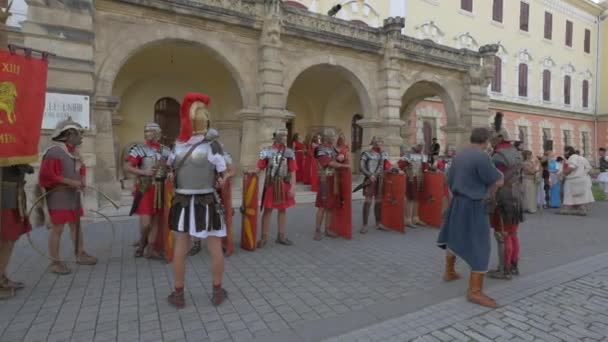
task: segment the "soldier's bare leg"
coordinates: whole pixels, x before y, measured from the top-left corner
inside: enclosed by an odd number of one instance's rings
[[[367,232],[367,227],[369,219],[370,210],[372,205],[373,197],[369,196],[366,196],[364,201],[362,213],[363,217],[363,226],[360,231],[361,234],[366,234]]]
[[[257,248],[262,248],[266,245],[270,222],[271,217],[273,209],[267,208],[265,208],[262,215],[262,228],[261,239],[259,240],[257,244]]]
[[[151,222],[150,229],[147,235],[147,248],[145,249],[144,256],[150,259],[162,259],[162,257],[159,253],[155,248],[155,243],[159,228],[161,215],[155,215],[151,217]]]
[[[8,266],[14,245],[14,241],[6,241],[0,240],[0,274],[4,280],[7,265]],[[4,284],[0,284],[0,299],[5,299],[13,297],[16,294],[15,291],[17,289],[10,286],[5,286]]]
[[[315,222],[315,231],[313,239],[317,241],[319,241],[322,239],[321,228],[325,211],[321,208],[317,208]]]
[[[148,237],[151,230],[152,222],[152,217],[149,215],[139,215],[140,225],[140,237],[135,253],[135,257],[142,257],[143,255],[149,240]]]
[[[374,209],[374,213],[376,225],[376,228],[380,230],[384,230],[384,229],[381,224],[381,212],[382,206],[381,199],[375,198]]]
[[[419,212],[419,201],[417,200],[413,202],[413,223],[418,226],[427,226],[425,225],[427,224],[420,220],[418,212]]]
[[[174,232],[175,240],[175,245],[173,261],[174,281],[175,289],[168,298],[169,303],[179,308],[183,308],[185,305],[184,293],[185,271],[185,260],[189,247],[190,239],[190,235],[186,233],[182,233]]]
[[[77,242],[78,248],[77,263],[81,265],[95,265],[97,262],[97,258],[89,255],[84,251],[84,242],[82,227],[79,228],[78,234],[76,234],[76,223],[69,223],[72,241],[76,245]],[[78,241],[76,241],[76,235],[78,235]]]
[[[335,238],[339,235],[333,231],[332,231],[330,227],[332,214],[331,209],[324,209],[325,231],[325,235],[331,238]]]
[[[213,288],[212,302],[214,306],[220,305],[227,297],[227,293],[221,286],[224,270],[224,256],[222,248],[222,238],[210,236],[207,239],[207,246],[211,259],[211,265]]]
[[[286,236],[286,209],[278,209],[277,222],[278,220],[278,234],[277,238],[275,242],[281,244],[289,246],[293,244]]]
[[[49,232],[49,239],[48,243],[49,253],[52,260],[50,267],[50,271],[59,275],[63,275],[71,273],[71,271],[64,262],[61,261],[59,256],[60,242],[61,237],[63,230],[64,224],[53,224]]]

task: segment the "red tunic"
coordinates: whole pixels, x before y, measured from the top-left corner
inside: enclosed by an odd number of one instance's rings
[[[0,240],[7,241],[17,241],[21,235],[28,233],[32,229],[29,220],[26,218],[22,220],[19,213],[19,209],[2,209],[0,218],[1,222],[0,236]]]
[[[153,183],[143,195],[141,200],[134,214],[141,215],[159,215],[163,213],[163,208],[154,208],[154,197],[156,189]],[[142,156],[134,156],[130,155],[127,160],[133,167],[138,168],[141,164],[142,160]],[[145,143],[154,149],[158,152],[161,148],[160,144],[149,141]],[[135,183],[133,193],[134,197],[138,191],[138,187]]]
[[[322,191],[318,191],[316,195],[315,206],[318,208],[328,209],[332,209],[336,207],[339,203],[339,193],[334,193],[334,186],[335,176],[326,176],[327,186],[327,193],[322,195]],[[324,168],[329,167],[329,165],[332,161],[332,157],[325,155],[316,158],[317,162]]]
[[[40,168],[39,177],[39,185],[48,190],[53,187],[63,184],[60,182],[64,180],[63,171],[63,163],[61,159],[53,158],[43,158]],[[83,208],[81,207],[73,210],[69,209],[49,209],[50,219],[53,224],[75,223],[77,221],[78,217],[83,215]],[[83,163],[80,168],[79,173],[84,183],[86,175],[86,168]],[[72,145],[65,144],[69,152],[72,152],[76,149]]]
[[[293,148],[295,152],[296,160],[296,161],[298,172],[296,172],[296,182],[302,182],[304,179],[304,172],[303,172],[305,169],[304,165],[305,161],[305,146],[303,143],[295,141],[294,143],[293,141]]]
[[[266,209],[280,209],[278,210],[286,209],[295,205],[295,198],[290,197],[289,193],[293,185],[286,181],[282,181],[283,196],[286,200],[281,203],[274,204],[273,187],[272,183],[267,186],[265,191],[263,207]],[[297,162],[293,159],[288,159],[287,164],[289,172],[297,172]],[[268,159],[259,159],[257,166],[260,170],[264,170],[268,165]],[[281,145],[273,145],[273,147],[280,150],[285,147]]]

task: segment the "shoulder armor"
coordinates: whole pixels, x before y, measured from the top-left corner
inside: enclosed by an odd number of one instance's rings
[[[389,159],[389,156],[387,152],[386,151],[382,151],[381,154],[381,158],[384,160]]]
[[[227,165],[232,164],[233,164],[233,160],[231,154],[227,152],[224,152],[223,156],[225,161]]]
[[[361,153],[361,158],[362,160],[366,160],[370,158],[370,151],[366,150]]]
[[[284,154],[283,154],[285,158],[290,159],[295,159],[295,153],[293,149],[289,148],[285,148]]]
[[[145,154],[140,144],[134,144],[129,150],[128,155],[132,157],[144,157],[145,155]]]
[[[272,156],[272,148],[270,147],[265,147],[260,151],[260,155],[259,159],[263,160],[268,158]]]
[[[331,150],[325,147],[318,147],[316,151],[316,157],[323,156],[331,156]]]

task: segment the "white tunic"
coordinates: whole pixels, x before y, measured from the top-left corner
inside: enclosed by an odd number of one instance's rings
[[[574,169],[571,173],[567,175],[564,185],[564,205],[579,205],[591,203],[595,202],[592,192],[592,185],[589,173],[591,170],[591,166],[585,157],[577,155],[573,155],[568,158],[567,163],[569,169]]]

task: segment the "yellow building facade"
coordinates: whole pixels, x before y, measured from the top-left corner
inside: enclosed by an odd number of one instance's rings
[[[574,146],[593,160],[596,146],[606,146],[606,126],[600,123],[607,120],[602,114],[608,114],[608,96],[601,96],[601,89],[608,90],[608,40],[605,9],[608,5],[605,1],[573,0],[404,0],[371,1],[292,0],[286,3],[324,13],[339,3],[342,7],[335,17],[354,22],[363,22],[372,27],[378,27],[381,18],[399,16],[406,18],[403,34],[459,49],[477,50],[483,44],[499,44],[495,84],[488,86],[488,93],[491,98],[491,111],[505,114],[507,127],[516,140],[522,140],[527,148],[540,155],[543,151],[547,140],[552,141],[554,151],[559,155],[566,144]],[[439,98],[429,98],[426,102],[420,103],[411,115],[407,127],[416,134],[409,135],[410,142],[421,139],[426,143],[432,135],[445,145],[446,139],[440,127],[447,121]],[[520,68],[526,68],[525,81],[520,76]],[[520,93],[520,86],[525,82],[525,94]],[[423,128],[431,126],[429,133]]]

